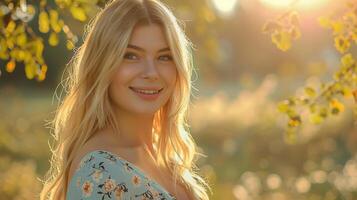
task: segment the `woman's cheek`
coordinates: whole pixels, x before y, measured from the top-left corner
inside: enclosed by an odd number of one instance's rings
[[[136,73],[137,75],[138,69],[138,65],[132,64],[128,64],[120,66],[119,70],[118,71],[118,75],[124,79],[127,78],[134,76],[135,76]]]
[[[170,77],[170,79],[175,79],[173,78],[177,76],[177,70],[175,65],[174,64],[170,64],[166,66],[163,66],[164,72],[166,77]]]

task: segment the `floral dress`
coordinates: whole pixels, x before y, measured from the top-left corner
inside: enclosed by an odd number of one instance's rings
[[[69,184],[67,191],[66,200],[176,200],[174,196],[167,191],[159,184],[145,176],[145,175],[141,170],[131,163],[110,152],[102,150],[96,150],[90,152],[83,157]]]

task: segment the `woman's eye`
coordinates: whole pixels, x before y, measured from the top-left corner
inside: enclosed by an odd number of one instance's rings
[[[164,56],[160,56],[159,59],[165,61],[167,61],[172,60],[172,56],[168,55],[162,55]]]
[[[124,56],[125,59],[131,59],[129,60],[136,59],[137,59],[137,56],[135,54],[131,53],[126,53]]]

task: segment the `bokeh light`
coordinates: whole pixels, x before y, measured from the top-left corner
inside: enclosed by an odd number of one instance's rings
[[[299,1],[293,0],[260,0],[262,4],[272,8],[285,9],[294,4],[294,8],[295,7],[303,9],[311,9],[318,8],[323,5],[328,3],[331,0],[297,0]],[[296,5],[295,3],[296,1]]]
[[[266,183],[269,189],[273,190],[278,188],[280,187],[282,182],[281,177],[277,174],[271,174],[267,177],[266,182]]]
[[[212,0],[212,2],[214,6],[219,12],[222,16],[228,16],[232,14],[236,6],[239,2],[239,0]]]

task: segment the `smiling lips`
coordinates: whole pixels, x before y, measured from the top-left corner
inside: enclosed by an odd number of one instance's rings
[[[163,88],[160,89],[156,88],[139,88],[129,87],[130,89],[136,92],[147,94],[156,94],[162,91]]]
[[[164,88],[159,89],[157,88],[140,88],[128,87],[133,91],[141,98],[145,100],[150,100],[150,101],[154,100],[158,97],[160,93],[163,89]]]

